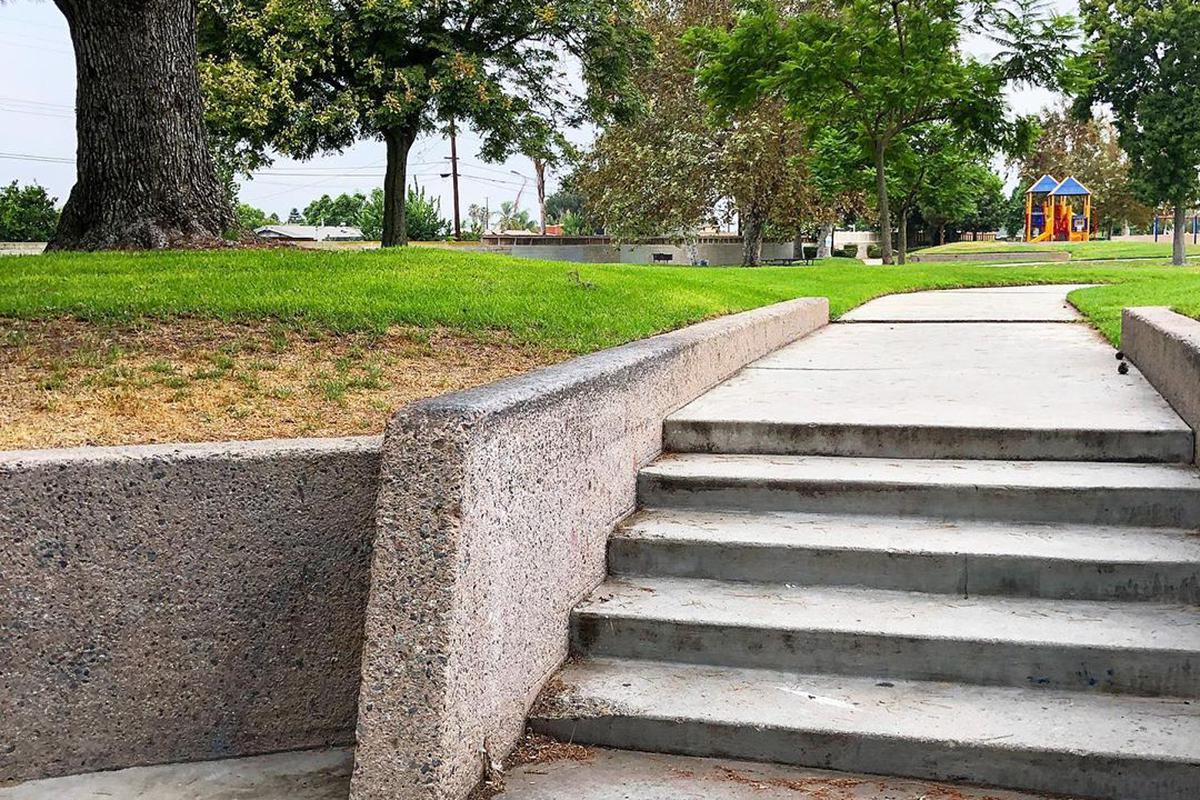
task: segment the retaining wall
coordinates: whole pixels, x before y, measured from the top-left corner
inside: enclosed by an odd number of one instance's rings
[[[826,299],[797,300],[704,323],[563,363],[509,380],[412,404],[394,415],[386,430],[370,596],[367,608],[355,770],[351,795],[357,800],[462,799],[481,778],[485,758],[501,759],[517,741],[536,694],[567,655],[569,610],[604,577],[606,541],[614,524],[634,508],[637,470],[660,453],[664,417],[757,358],[824,325],[829,318]]]
[[[0,453],[0,782],[171,761],[197,760],[352,742],[381,439],[369,438],[106,448]]]
[[[1125,308],[1122,318],[1121,347],[1127,356],[1189,426],[1197,432],[1196,463],[1200,465],[1200,321],[1178,314],[1165,307]]]

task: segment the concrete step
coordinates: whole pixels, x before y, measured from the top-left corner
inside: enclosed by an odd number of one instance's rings
[[[685,452],[824,455],[858,457],[1157,462],[1191,462],[1193,432],[1135,369],[1119,375],[1113,349],[1087,326],[1068,324],[929,324],[835,324],[763,358],[670,416],[664,424],[666,450]],[[1062,305],[1061,288],[1042,296],[1047,303]],[[1005,298],[975,295],[986,303]]]
[[[643,507],[718,508],[838,513],[935,516],[959,519],[990,519],[1187,528],[1200,527],[1200,472],[1190,465],[1028,461],[941,460],[744,455],[668,454],[639,473],[639,498]]]
[[[847,587],[803,587],[667,578],[632,578],[607,581],[572,613],[572,651],[581,656],[632,658],[926,681],[956,681],[975,684],[1188,697],[1200,697],[1200,612],[1189,606],[985,597],[966,599],[942,595]]]
[[[664,421],[664,449],[670,452],[693,453],[816,455],[835,456],[943,459],[992,459],[1191,463],[1195,449],[1191,430],[1165,429],[1010,428],[937,425],[791,422],[776,420],[690,419],[674,418]]]
[[[591,660],[570,664],[544,694],[530,721],[536,731],[577,743],[689,755],[740,758],[802,766],[978,784],[1107,800],[1194,800],[1200,781],[1200,704],[1180,700],[810,675],[789,672],[618,660]]]
[[[538,760],[517,766],[505,775],[503,787],[495,797],[505,800],[718,800],[1048,800],[1045,796],[935,783],[723,759],[701,758],[616,750],[567,744],[547,750],[560,756],[547,761]]]
[[[851,585],[967,596],[996,595],[1070,599],[1200,603],[1200,533],[1184,530],[896,517],[666,508],[640,512],[617,528],[609,542],[609,569],[614,575],[663,576],[803,585]]]

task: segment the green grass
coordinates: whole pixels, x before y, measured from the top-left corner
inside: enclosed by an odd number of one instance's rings
[[[1034,253],[1061,250],[1067,251],[1073,260],[1093,260],[1151,258],[1170,259],[1172,250],[1170,238],[1162,237],[1159,243],[1132,241],[1053,242],[1039,243],[999,242],[960,242],[923,249],[918,253],[979,253],[982,260],[986,260],[985,253],[1006,252],[1023,252]],[[1200,255],[1200,245],[1192,245],[1190,235],[1187,240],[1189,256]]]
[[[802,296],[826,296],[835,316],[879,295],[924,289],[1042,283],[1110,283],[1114,285],[1076,291],[1071,297],[1110,340],[1117,341],[1121,306],[1161,304],[1200,318],[1200,267],[1175,268],[1148,261],[996,267],[961,264],[921,264],[898,267],[870,267],[838,258],[810,267],[742,269],[598,265],[538,261],[419,248],[396,251],[334,252],[279,250],[17,256],[0,259],[0,316],[35,318],[62,316],[109,321],[191,316],[234,320],[272,319],[317,330],[381,330],[395,323],[427,328],[442,326],[468,332],[508,330],[520,341],[573,352],[596,350],[708,318]]]

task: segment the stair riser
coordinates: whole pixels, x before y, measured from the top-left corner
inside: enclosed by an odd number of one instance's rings
[[[1192,528],[1200,526],[1200,489],[1008,487],[928,484],[887,484],[868,482],[806,480],[776,481],[681,477],[644,472],[639,475],[639,498],[644,507],[755,509],[759,511],[799,511],[869,515],[935,516],[948,518]]]
[[[997,786],[1100,800],[1196,800],[1197,765],[1170,761],[1011,748],[999,740],[994,748],[881,736],[859,736],[676,720],[613,716],[576,719],[531,718],[533,731],[576,743],[690,755],[747,759],[852,772],[866,772],[916,778]]]
[[[874,551],[762,546],[745,546],[703,542],[676,542],[615,537],[609,543],[609,571],[616,575],[659,576],[802,585],[853,586],[969,596],[992,595],[1057,599],[1141,601],[1200,603],[1200,563],[1115,564],[1002,556],[969,556],[936,553],[893,553]]]
[[[821,674],[833,674],[901,680],[961,682],[971,684],[1190,697],[1200,697],[1200,654],[1157,650],[1087,648],[1044,643],[902,637],[854,631],[794,630],[672,622],[654,619],[631,619],[576,612],[572,618],[572,650],[579,656],[645,659],[733,667],[762,668]]]
[[[802,425],[767,422],[705,422],[667,420],[664,424],[664,449],[668,452],[693,453],[801,455],[934,459],[986,459],[1188,463],[1194,458],[1193,434],[1186,431],[1019,430],[1005,429],[870,425]]]

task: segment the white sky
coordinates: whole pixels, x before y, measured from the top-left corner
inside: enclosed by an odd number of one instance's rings
[[[64,203],[74,180],[74,63],[68,32],[62,15],[49,0],[12,0],[0,6],[0,184],[38,182]],[[368,190],[383,183],[384,143],[364,140],[343,152],[300,162],[279,158],[266,172],[243,184],[240,199],[285,217],[292,207],[302,208],[319,195]],[[459,136],[461,210],[465,220],[468,205],[488,203],[495,210],[503,200],[515,200],[522,191],[520,205],[533,211],[535,204],[531,163],[516,157],[503,164],[486,164],[478,158],[479,139],[468,131]],[[450,179],[439,176],[449,171],[449,142],[433,135],[417,140],[410,155],[409,171],[430,193],[441,196],[444,217],[452,216]],[[1054,102],[1056,96],[1042,89],[1014,91],[1010,98],[1015,111],[1032,114]],[[1052,0],[1055,6],[1066,12],[1077,13],[1077,0]],[[967,49],[983,55],[988,51],[987,42],[970,41]],[[578,131],[571,137],[582,144],[591,138],[590,131]],[[554,191],[556,179],[550,176],[548,191]]]

